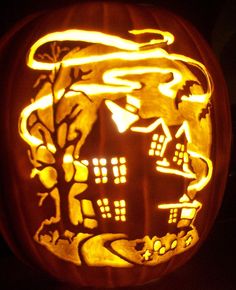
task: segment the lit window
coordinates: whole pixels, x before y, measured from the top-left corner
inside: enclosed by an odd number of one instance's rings
[[[178,166],[183,165],[184,167],[188,165],[189,159],[188,153],[184,150],[186,150],[186,146],[184,144],[178,143],[176,144],[176,148],[173,159],[173,162],[177,163]]]
[[[179,209],[174,208],[176,209],[170,209],[170,213],[168,223],[171,224],[172,223],[176,223],[177,222],[178,210]]]
[[[108,174],[106,164],[107,166],[107,160],[104,158],[99,158],[101,159],[95,158],[93,158],[92,161],[94,168],[93,166],[93,170],[95,177],[95,183],[99,184],[100,183],[106,183],[108,182],[108,178],[107,176]]]
[[[118,201],[114,201],[115,211],[115,220],[118,221],[125,222],[126,220],[126,204],[125,200],[116,200]]]
[[[126,179],[127,172],[126,159],[125,157],[118,157],[120,158],[115,157],[111,159],[111,163],[113,167],[114,182],[115,184],[126,183],[127,180]]]
[[[109,204],[109,200],[106,198],[102,199],[97,200],[97,205],[99,206],[102,218],[106,219],[107,218],[111,218],[112,216]]]
[[[160,156],[162,155],[163,147],[166,146],[165,142],[165,136],[162,134],[153,134],[152,139],[149,150],[149,156]]]

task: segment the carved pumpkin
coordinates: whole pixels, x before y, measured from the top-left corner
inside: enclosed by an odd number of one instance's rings
[[[224,81],[218,66],[207,45],[195,30],[188,23],[166,11],[151,7],[142,7],[120,4],[95,2],[79,4],[68,8],[32,17],[17,26],[2,40],[0,68],[2,84],[1,88],[2,110],[2,175],[3,189],[1,193],[1,231],[17,255],[57,277],[78,285],[109,286],[119,286],[140,284],[159,278],[188,260],[206,237],[214,220],[221,202],[228,167],[230,140],[230,122],[228,101]]]

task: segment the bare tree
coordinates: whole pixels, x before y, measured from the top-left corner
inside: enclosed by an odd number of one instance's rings
[[[55,201],[56,215],[49,220],[43,221],[37,233],[37,237],[40,241],[40,236],[46,234],[53,236],[54,231],[58,231],[58,238],[65,238],[71,240],[78,231],[78,225],[74,225],[70,219],[69,208],[69,193],[75,182],[76,167],[74,162],[79,157],[77,153],[85,140],[89,130],[82,131],[79,127],[82,118],[87,114],[86,110],[90,107],[93,102],[84,92],[73,90],[73,84],[80,82],[86,76],[92,71],[84,71],[78,67],[73,67],[65,69],[62,64],[47,74],[42,74],[38,79],[34,87],[49,88],[51,97],[51,104],[44,110],[37,109],[28,117],[27,128],[31,135],[35,136],[42,141],[40,145],[36,146],[31,146],[29,150],[29,158],[34,167],[31,176],[39,179],[46,191],[47,192],[37,194],[41,197],[39,205],[41,206],[49,194]],[[54,42],[51,46],[51,54],[47,54],[39,55],[40,58],[49,60],[56,63],[63,53],[68,51],[67,47],[62,49]],[[63,87],[59,84],[64,77]],[[70,98],[71,93],[76,97]],[[69,231],[70,235],[64,234]],[[67,75],[65,76],[65,70]]]

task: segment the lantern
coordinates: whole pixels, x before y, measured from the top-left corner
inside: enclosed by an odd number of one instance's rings
[[[228,167],[230,140],[230,122],[228,101],[224,81],[218,66],[208,46],[191,25],[169,12],[157,8],[137,6],[118,3],[96,3],[79,3],[81,4],[48,13],[43,13],[27,19],[3,38],[1,46],[1,94],[3,102],[1,126],[3,130],[1,146],[4,159],[2,163],[1,222],[1,231],[16,254],[32,264],[40,267],[54,276],[77,285],[94,286],[122,286],[140,284],[159,278],[187,261],[197,250],[209,231],[221,202]]]

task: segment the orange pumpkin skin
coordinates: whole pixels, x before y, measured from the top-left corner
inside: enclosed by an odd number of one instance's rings
[[[169,12],[158,8],[117,3],[95,3],[81,3],[81,4],[28,18],[2,39],[0,59],[2,107],[1,119],[2,133],[1,151],[3,155],[1,181],[2,185],[0,209],[1,215],[1,232],[15,253],[25,261],[42,269],[59,279],[78,285],[88,286],[115,287],[142,284],[161,277],[183,264],[195,253],[206,237],[213,223],[222,200],[230,154],[231,131],[229,107],[226,87],[218,65],[206,43],[191,25]]]

